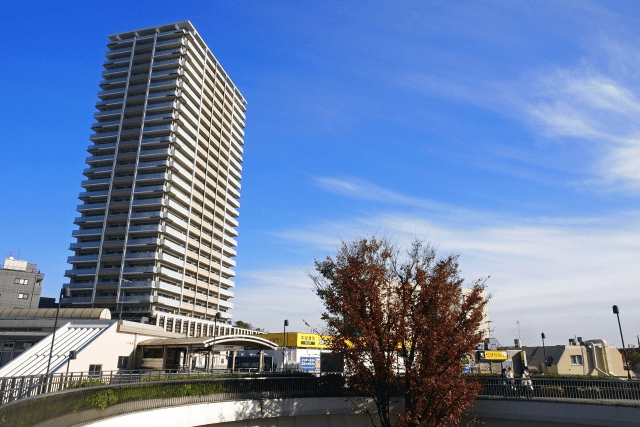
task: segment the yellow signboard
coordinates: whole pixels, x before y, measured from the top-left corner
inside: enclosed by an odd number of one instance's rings
[[[487,360],[507,360],[507,355],[505,351],[485,351],[485,356],[483,357]]]
[[[286,345],[287,347],[306,348],[317,348],[321,349],[327,346],[326,337],[311,333],[287,332]],[[265,338],[281,346],[283,345],[283,333],[273,333],[261,335],[262,338]]]

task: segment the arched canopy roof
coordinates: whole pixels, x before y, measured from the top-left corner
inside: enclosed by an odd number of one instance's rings
[[[157,346],[170,347],[191,346],[195,348],[209,348],[213,347],[215,341],[216,346],[228,345],[239,346],[243,346],[247,349],[274,350],[279,347],[274,343],[257,335],[224,335],[215,337],[195,337],[168,339],[152,339],[143,341],[138,344],[140,346]]]
[[[109,309],[103,308],[65,308],[60,310],[58,317],[68,319],[72,318],[85,319],[111,320],[111,314]],[[7,308],[3,309],[0,309],[0,318],[56,318],[56,308],[38,309],[29,309],[25,308],[21,309],[13,308]]]

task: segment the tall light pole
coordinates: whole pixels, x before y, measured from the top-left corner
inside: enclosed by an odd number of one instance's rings
[[[71,297],[70,287],[63,287],[60,293],[58,306],[56,311],[56,315],[54,325],[53,334],[49,357],[47,366],[46,375],[48,377],[50,371],[50,367],[55,339],[56,332],[57,328],[58,319],[61,303],[62,297],[69,298]]]
[[[545,373],[549,374],[548,373],[547,362],[546,351],[544,342],[545,336],[544,332],[542,332],[541,335],[543,345],[544,363],[545,369]]]
[[[283,341],[283,349],[282,353],[283,357],[283,373],[285,369],[285,361],[286,357],[285,348],[287,341],[286,331],[286,327],[290,325],[289,324],[288,319],[285,319],[284,322]]]
[[[627,363],[627,367],[628,379],[631,380],[630,370],[629,365],[630,365],[629,360],[627,356],[627,350],[625,345],[620,323],[619,314],[619,310],[617,305],[613,305],[612,309],[614,314],[618,315],[617,316],[622,343],[626,361]]]
[[[215,349],[217,330],[217,320],[221,318],[221,313],[219,312],[217,312],[214,319],[214,338],[212,348],[212,358],[215,365]]]

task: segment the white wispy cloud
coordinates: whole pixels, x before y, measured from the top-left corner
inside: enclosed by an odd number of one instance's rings
[[[545,69],[525,72],[517,81],[465,81],[451,82],[433,75],[411,72],[398,77],[399,84],[429,96],[438,96],[469,103],[498,112],[524,122],[537,134],[542,136],[552,144],[570,147],[576,144],[591,163],[581,166],[582,184],[599,192],[604,188],[640,191],[640,103],[640,87],[637,83],[637,76],[624,71],[625,66],[638,65],[621,63],[620,56],[613,55],[609,67],[596,65],[596,61],[584,59],[572,67],[550,67]],[[633,47],[626,47],[634,52],[626,52],[628,58],[640,57],[640,51]],[[607,56],[614,47],[609,46],[604,50]],[[548,155],[558,155],[557,151],[550,151]],[[532,149],[543,150],[545,146],[539,146]]]
[[[463,275],[469,281],[489,275],[488,288],[493,295],[490,305],[490,314],[496,328],[496,335],[508,344],[517,334],[516,319],[525,327],[534,327],[545,332],[552,342],[563,342],[574,334],[616,340],[616,325],[610,317],[610,308],[614,303],[624,307],[626,323],[640,325],[640,296],[636,290],[640,283],[640,215],[635,212],[623,212],[612,216],[594,217],[522,218],[502,217],[498,222],[490,212],[465,211],[470,215],[457,217],[455,223],[419,210],[408,213],[404,206],[430,206],[430,202],[381,188],[385,192],[392,192],[399,205],[389,208],[387,202],[381,205],[388,208],[369,215],[325,221],[297,229],[283,230],[275,234],[282,239],[291,239],[306,246],[317,260],[336,253],[342,240],[349,241],[370,234],[387,234],[405,248],[416,238],[424,239],[437,247],[440,254],[453,253],[460,254],[460,263]],[[308,265],[248,273],[257,289],[265,289],[265,303],[293,316],[306,317],[319,321],[320,303],[310,290],[312,285],[304,272],[314,267],[310,260]],[[321,182],[335,182],[336,186],[325,187],[331,192],[336,188],[349,188],[343,195],[355,198],[364,197],[358,189],[369,188],[373,185],[360,180],[358,185],[326,178]],[[299,310],[288,311],[293,300],[304,302],[311,310],[301,304]],[[279,286],[291,283],[291,291],[283,292]],[[251,304],[243,301],[242,306]]]

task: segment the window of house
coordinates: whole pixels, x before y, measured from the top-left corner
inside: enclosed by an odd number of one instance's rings
[[[572,365],[581,365],[583,364],[583,360],[582,355],[572,355],[571,357],[571,361]]]
[[[27,299],[29,298],[29,294],[21,293],[19,293],[18,296],[19,299]]]
[[[102,371],[102,365],[90,365],[89,368],[89,375],[92,376],[100,376]]]
[[[26,279],[15,278],[14,280],[14,284],[16,284],[27,285],[29,281]]]

